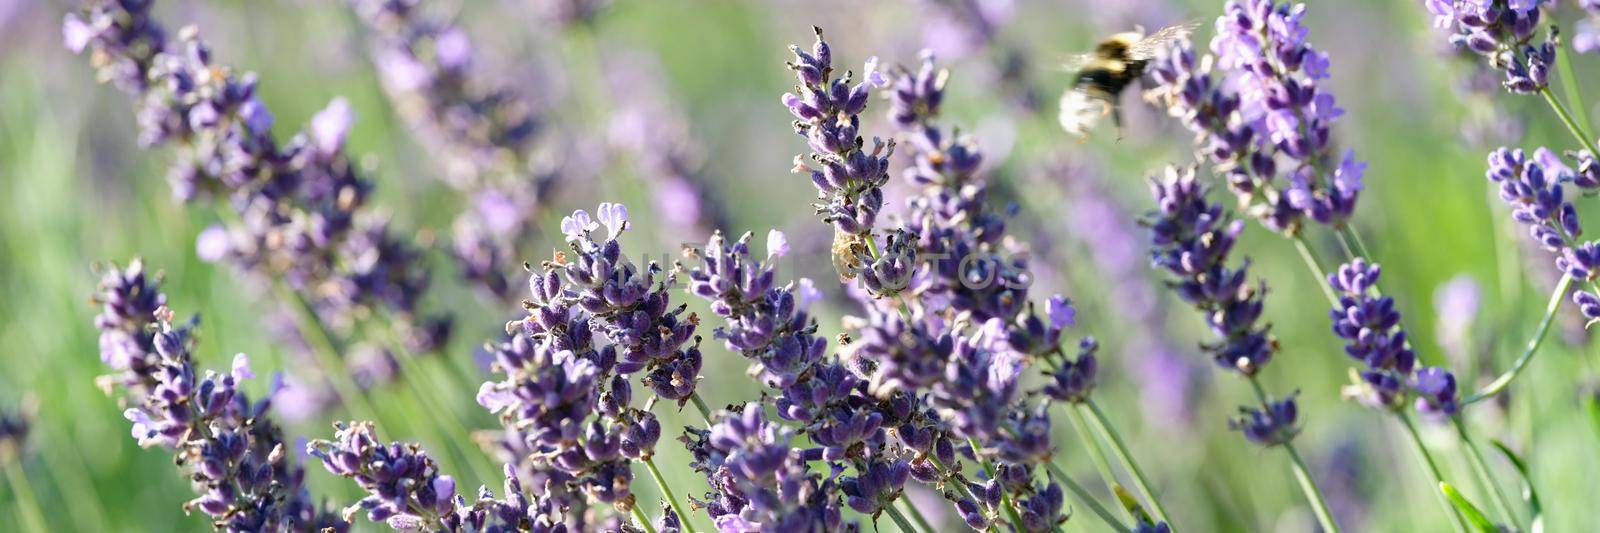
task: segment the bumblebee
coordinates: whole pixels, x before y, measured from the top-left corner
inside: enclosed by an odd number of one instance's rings
[[[1186,37],[1199,25],[1196,21],[1166,26],[1147,36],[1138,26],[1134,31],[1115,34],[1098,44],[1092,52],[1079,55],[1067,63],[1067,68],[1076,73],[1072,86],[1061,95],[1058,121],[1067,132],[1081,137],[1080,142],[1087,139],[1088,134],[1104,116],[1110,115],[1120,134],[1122,125],[1118,103],[1120,93],[1143,74],[1148,61],[1173,42]]]

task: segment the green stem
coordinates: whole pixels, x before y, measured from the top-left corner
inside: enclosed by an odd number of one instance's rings
[[[1587,133],[1587,129],[1577,123],[1566,107],[1546,86],[1539,92],[1558,115],[1569,131],[1580,143],[1582,148],[1591,150],[1592,153],[1600,153]]]
[[[280,281],[274,284],[280,293],[280,300],[290,304],[299,331],[311,346],[311,350],[325,376],[333,386],[340,400],[350,411],[355,418],[366,420],[376,420],[376,410],[350,376],[346,365],[339,356],[340,351],[331,334],[321,322],[310,305],[301,294],[290,289]]]
[[[928,520],[912,501],[907,497],[903,497],[899,500],[904,506],[911,517],[924,532],[933,533],[938,531]]]
[[[903,515],[902,515],[893,505],[883,507],[883,510],[900,529],[902,531],[906,533],[915,533],[919,531],[911,525]]]
[[[1563,89],[1568,100],[1574,102],[1574,114],[1578,123],[1583,126],[1583,132],[1588,133],[1588,128],[1591,124],[1578,86],[1575,71],[1572,67],[1569,50],[1563,47],[1557,47],[1557,53],[1558,66],[1561,71]]]
[[[1076,431],[1080,436],[1100,475],[1113,495],[1120,482],[1113,471],[1100,443],[1096,441],[1090,433],[1089,425],[1083,416],[1082,411],[1074,407],[1069,407],[1068,413]],[[1130,509],[1122,508],[1124,517],[1130,520],[1136,519]]]
[[[700,397],[697,392],[692,392],[689,397],[691,401],[701,415],[703,419],[708,425],[712,424],[711,417],[711,411],[707,405]]]
[[[1489,494],[1497,510],[1505,520],[1507,524],[1517,524],[1520,520],[1513,510],[1510,499],[1495,480],[1489,469],[1488,465],[1474,441],[1460,415],[1455,415],[1452,419],[1462,443],[1467,449],[1469,462],[1476,477],[1483,490]]]
[[[1339,227],[1338,231],[1353,242],[1357,254],[1361,257],[1365,258],[1370,262],[1376,263],[1377,260],[1365,243],[1359,231],[1347,223]]]
[[[631,512],[634,516],[636,521],[641,529],[646,533],[656,533],[656,531],[648,516],[637,503],[633,503]]]
[[[1539,350],[1547,336],[1556,315],[1566,299],[1565,295],[1573,282],[1572,275],[1568,274],[1563,276],[1553,292],[1542,317],[1533,336],[1527,343],[1523,354],[1514,362],[1513,366],[1479,391],[1463,400],[1462,407],[1488,399],[1500,393],[1512,383],[1525,369],[1534,356]]]
[[[1103,439],[1111,444],[1113,452],[1131,476],[1136,486],[1158,520],[1168,523],[1169,528],[1172,528],[1171,521],[1139,465],[1134,459],[1126,444],[1097,403],[1091,399],[1080,405],[1080,409],[1086,409],[1091,415],[1090,420]]]
[[[974,457],[983,468],[989,479],[995,479],[995,471],[993,466],[988,460],[984,459],[981,453],[981,449],[975,439],[969,438],[968,442]],[[1001,504],[1014,527],[1019,531],[1023,529],[1021,519],[1015,508],[1011,505],[1009,496],[1002,490],[1001,497]]]
[[[1314,252],[1311,248],[1302,234],[1296,234],[1293,238],[1295,246],[1302,259],[1314,276],[1314,281],[1333,307],[1339,307],[1339,299],[1329,284],[1327,276]]]
[[[16,504],[22,523],[30,533],[45,533],[49,531],[46,527],[39,504],[28,480],[22,470],[21,458],[20,453],[12,453],[0,452],[0,469],[4,469],[8,481],[12,488],[16,498]],[[80,502],[86,505],[95,505],[95,502]],[[18,449],[11,452],[20,452]]]
[[[1319,523],[1324,531],[1328,533],[1339,533],[1340,530],[1327,505],[1324,497],[1314,481],[1309,469],[1292,443],[1286,441],[1282,445],[1292,461],[1292,470]],[[1268,408],[1270,401],[1256,376],[1250,376],[1249,380],[1255,393],[1263,408]]]
[[[482,451],[462,443],[472,439],[448,439],[436,430],[435,420],[447,424],[447,430],[451,435],[470,436],[472,432],[464,426],[455,414],[444,407],[445,403],[438,398],[439,384],[434,379],[434,373],[420,366],[416,356],[408,351],[404,344],[396,335],[393,327],[375,326],[383,330],[379,336],[389,346],[401,367],[402,379],[414,398],[434,421],[423,420],[417,422],[439,446],[447,446],[466,463],[467,467],[484,483],[492,483],[496,478],[496,470]],[[369,338],[373,338],[370,327],[362,323],[362,328]],[[451,388],[449,397],[464,397]]]
[[[1459,513],[1442,492],[1432,489],[1445,482],[1437,464],[1423,442],[1419,433],[1409,415],[1403,410],[1396,410],[1395,414],[1406,430],[1414,452],[1426,467],[1434,482],[1428,487],[1449,517],[1454,530],[1458,533],[1465,533],[1465,526]]]
[[[653,458],[647,458],[643,460],[658,488],[667,500],[673,512],[677,515],[682,526],[690,533],[695,532],[690,519],[690,515],[684,512],[684,508],[653,461]]]
[[[1122,523],[1084,488],[1063,471],[1054,461],[1044,461],[1045,465],[1054,478],[1063,484],[1097,516],[1113,530],[1125,533],[1130,530]]]

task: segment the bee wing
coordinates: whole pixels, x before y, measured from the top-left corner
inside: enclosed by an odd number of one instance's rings
[[[1188,21],[1167,26],[1162,28],[1129,46],[1127,53],[1130,59],[1139,60],[1147,60],[1152,59],[1174,42],[1187,37],[1200,25],[1200,21]]]
[[[1068,72],[1075,73],[1080,71],[1094,60],[1095,56],[1091,53],[1072,54],[1062,61],[1062,69]]]

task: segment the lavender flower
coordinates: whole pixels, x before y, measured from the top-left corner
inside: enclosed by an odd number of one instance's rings
[[[1205,187],[1196,180],[1193,168],[1168,167],[1165,178],[1152,181],[1152,189],[1159,208],[1148,222],[1153,235],[1152,264],[1176,277],[1169,284],[1178,296],[1206,314],[1208,324],[1220,342],[1201,346],[1219,366],[1253,376],[1269,361],[1277,345],[1267,326],[1260,323],[1265,285],[1253,286],[1248,283],[1248,262],[1236,269],[1227,266],[1228,257],[1243,226],[1240,221],[1230,221],[1219,206],[1205,200]]]
[[[1390,409],[1403,408],[1405,400],[1405,385],[1415,366],[1417,358],[1400,326],[1400,313],[1394,309],[1394,299],[1377,294],[1377,281],[1381,274],[1380,266],[1358,258],[1339,267],[1335,273],[1329,275],[1327,281],[1340,296],[1339,305],[1330,311],[1334,333],[1347,342],[1345,352],[1367,366],[1360,374],[1363,383],[1355,386],[1351,393],[1369,406]]]
[[[516,253],[516,243],[527,241],[533,233],[541,202],[554,186],[554,174],[533,169],[533,139],[540,132],[541,120],[525,97],[508,84],[487,81],[468,35],[448,20],[430,15],[417,0],[350,0],[372,34],[372,56],[389,97],[408,124],[433,151],[441,155],[445,181],[471,198],[471,207],[460,214],[453,225],[453,251],[465,277],[501,299],[510,298],[512,287],[503,272],[509,256]]]
[[[1417,371],[1412,378],[1410,385],[1418,394],[1415,407],[1425,415],[1442,416],[1455,416],[1460,411],[1460,400],[1457,389],[1457,382],[1453,374],[1447,370],[1436,367],[1426,367]]]
[[[1080,342],[1079,352],[1075,360],[1062,363],[1058,369],[1048,375],[1049,380],[1043,389],[1044,394],[1056,400],[1072,403],[1081,403],[1086,401],[1095,385],[1098,364],[1095,355],[1100,345],[1091,338],[1087,338]]]
[[[165,294],[160,292],[160,275],[146,275],[141,260],[136,258],[124,269],[109,267],[103,275],[95,299],[102,307],[101,313],[95,317],[95,327],[100,330],[99,346],[102,362],[121,374],[116,379],[135,396],[144,396],[156,384],[160,361],[151,333],[157,323],[156,312],[166,305]],[[103,388],[109,388],[110,383],[102,383]]]
[[[1334,150],[1331,131],[1337,118],[1343,114],[1332,95],[1319,87],[1329,76],[1329,58],[1305,42],[1309,30],[1300,23],[1306,11],[1305,4],[1280,4],[1272,0],[1230,0],[1216,23],[1217,34],[1211,42],[1212,53],[1198,59],[1187,42],[1152,64],[1151,73],[1157,85],[1147,94],[1197,134],[1196,146],[1215,167],[1252,215],[1274,230],[1293,235],[1306,217],[1335,227],[1344,224],[1353,213],[1366,166],[1349,149],[1341,155]]]
[[[786,240],[781,232],[773,231],[768,237],[768,253],[764,261],[752,257],[748,232],[731,245],[720,233],[713,234],[705,248],[697,253],[701,263],[689,271],[688,292],[709,300],[713,313],[726,319],[726,324],[715,328],[713,335],[723,340],[728,349],[740,353],[751,361],[751,370],[767,386],[780,389],[792,386],[826,357],[826,340],[817,335],[817,325],[807,312],[810,302],[796,295],[797,283],[774,287],[773,262],[787,253],[782,245]]]
[[[1557,37],[1554,30],[1544,43],[1533,45],[1531,41],[1540,21],[1540,10],[1545,0],[1500,0],[1478,1],[1454,0],[1424,0],[1425,6],[1434,17],[1434,27],[1453,29],[1449,41],[1458,48],[1469,50],[1487,58],[1491,67],[1505,71],[1504,85],[1508,91],[1521,94],[1540,92],[1548,87],[1548,77],[1553,65]]]
[[[237,354],[228,373],[199,373],[192,354],[197,342],[192,333],[198,319],[175,325],[172,312],[157,302],[166,302],[155,280],[146,277],[137,259],[126,269],[110,268],[105,275],[99,300],[107,306],[96,322],[106,336],[121,339],[103,347],[102,359],[123,373],[121,381],[128,392],[124,417],[133,423],[132,434],[142,447],[159,446],[174,451],[176,464],[187,467],[187,474],[200,496],[184,504],[185,512],[197,509],[212,517],[215,529],[233,531],[346,529],[347,525],[314,503],[303,485],[304,470],[288,461],[281,431],[271,419],[271,397],[252,403],[239,388],[241,381],[255,377],[245,354]],[[150,352],[129,353],[135,345]],[[145,312],[144,304],[156,304],[158,308]],[[118,359],[133,354],[138,358]]]
[[[306,452],[320,460],[330,473],[352,479],[371,495],[344,510],[345,519],[350,520],[357,511],[366,510],[368,520],[385,523],[396,530],[409,530],[446,527],[446,521],[455,517],[457,495],[454,479],[447,475],[441,475],[435,462],[415,444],[392,443],[385,445],[378,439],[371,422],[335,423],[335,440],[316,440],[307,445]]]
[[[1292,393],[1286,397],[1279,400],[1268,399],[1262,408],[1241,407],[1241,416],[1230,420],[1229,427],[1242,432],[1249,441],[1265,446],[1281,445],[1288,443],[1298,434],[1297,419],[1296,393]]]
[[[1436,343],[1456,362],[1465,361],[1469,356],[1468,351],[1471,343],[1473,326],[1477,322],[1482,298],[1480,285],[1475,278],[1468,274],[1459,274],[1435,290],[1433,302],[1437,317],[1435,332]]]
[[[20,455],[22,448],[26,445],[28,435],[30,431],[30,419],[33,415],[26,409],[11,411],[0,408],[0,466],[9,461],[14,461]]]
[[[796,46],[790,46],[796,60],[788,65],[800,81],[795,93],[784,94],[783,103],[797,119],[794,123],[795,132],[806,138],[811,151],[809,165],[798,155],[794,171],[808,173],[819,192],[817,213],[839,233],[869,239],[884,201],[882,187],[888,179],[889,157],[893,152],[895,144],[874,138],[872,151],[866,151],[860,133],[860,114],[865,110],[871,89],[886,87],[889,81],[877,68],[877,58],[868,58],[862,73],[863,81],[851,87],[852,73],[847,71],[842,77],[834,78],[831,50],[823,38],[822,29],[814,28],[818,39],[809,53]]]
[[[708,430],[687,429],[684,441],[695,458],[691,466],[706,476],[714,491],[702,503],[720,531],[733,532],[782,531],[859,531],[858,524],[843,524],[839,499],[833,487],[833,480],[811,472],[805,459],[790,447],[791,432],[786,428],[766,420],[758,404],[748,404],[740,411],[732,413]]]
[[[192,28],[184,30],[175,43],[160,39],[165,34],[150,17],[150,3],[98,0],[80,14],[68,15],[62,27],[70,49],[90,53],[103,78],[121,80],[120,87],[141,101],[138,113],[143,145],[176,144],[182,149],[169,174],[175,195],[187,201],[202,197],[227,198],[240,222],[228,224],[225,256],[240,270],[262,280],[281,280],[314,306],[324,322],[348,326],[361,309],[378,308],[421,332],[442,333],[448,329],[428,326],[436,319],[416,317],[418,299],[428,286],[428,274],[417,253],[388,230],[386,220],[361,210],[374,185],[359,175],[342,148],[351,118],[348,104],[338,99],[314,118],[310,129],[281,147],[271,136],[272,114],[255,95],[256,78],[253,74],[239,75],[213,62],[209,48]],[[221,248],[213,231],[207,247]],[[423,344],[437,347],[443,339],[430,339]]]
[[[645,371],[644,384],[664,399],[685,402],[694,391],[702,358],[694,331],[699,320],[692,313],[684,317],[685,305],[672,306],[669,287],[675,284],[675,276],[653,262],[640,266],[624,257],[616,237],[630,227],[626,207],[621,204],[602,203],[599,208],[599,224],[595,222],[581,209],[561,222],[574,256],[559,268],[572,292],[572,300],[594,317],[594,325],[614,343],[617,353],[617,372],[623,374]],[[602,223],[608,232],[602,239],[595,232]]]
[[[1512,208],[1512,218],[1528,226],[1532,238],[1548,251],[1558,254],[1555,262],[1557,269],[1580,282],[1593,283],[1600,278],[1600,249],[1594,241],[1580,242],[1582,227],[1575,207],[1565,196],[1563,182],[1571,182],[1585,189],[1595,168],[1592,156],[1573,154],[1579,161],[1579,169],[1587,174],[1577,174],[1558,156],[1543,148],[1538,148],[1530,160],[1521,149],[1500,148],[1489,155],[1486,177],[1500,186],[1500,197]],[[1573,299],[1585,317],[1592,321],[1600,317],[1600,293],[1586,290],[1574,291]]]

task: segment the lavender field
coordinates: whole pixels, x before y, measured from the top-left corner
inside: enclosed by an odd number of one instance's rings
[[[0,532],[96,531],[813,532],[1591,531],[1600,478],[1600,282],[1600,245],[1583,226],[1599,220],[1600,0],[826,0],[275,0],[0,0]]]

